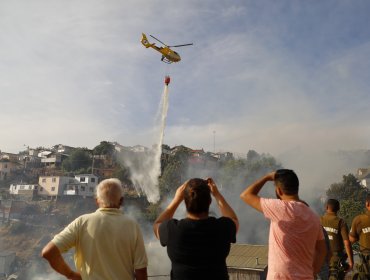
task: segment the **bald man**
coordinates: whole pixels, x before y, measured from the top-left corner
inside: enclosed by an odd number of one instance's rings
[[[96,187],[96,202],[99,208],[93,213],[82,215],[69,224],[65,229],[54,237],[42,250],[42,255],[56,272],[63,275],[68,279],[74,280],[87,279],[91,280],[106,279],[114,280],[123,279],[135,279],[142,280],[147,279],[147,259],[143,239],[140,228],[136,222],[128,218],[120,209],[123,202],[123,191],[121,182],[117,179],[105,179]],[[75,253],[74,258],[77,271],[72,270],[61,255],[73,247],[75,248]]]

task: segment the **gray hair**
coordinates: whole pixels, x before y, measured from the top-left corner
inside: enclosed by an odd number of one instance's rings
[[[120,206],[119,205],[120,200],[123,196],[123,189],[122,184],[120,180],[115,178],[109,178],[111,179],[106,179],[102,181],[97,185],[96,190],[96,194],[95,194],[98,201],[100,207],[106,207],[108,208]]]

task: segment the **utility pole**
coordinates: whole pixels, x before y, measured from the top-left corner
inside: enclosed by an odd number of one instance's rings
[[[216,131],[213,131],[213,151],[215,154],[215,137]]]

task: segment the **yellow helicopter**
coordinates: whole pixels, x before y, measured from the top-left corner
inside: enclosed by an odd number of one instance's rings
[[[174,62],[179,62],[181,59],[180,55],[176,52],[171,49],[173,47],[179,47],[193,45],[193,43],[179,45],[169,46],[163,43],[163,42],[151,35],[150,36],[165,46],[163,47],[159,47],[155,46],[155,43],[150,43],[144,33],[142,33],[141,43],[147,48],[151,47],[161,53],[162,55],[161,61],[166,62],[164,63],[170,64]]]

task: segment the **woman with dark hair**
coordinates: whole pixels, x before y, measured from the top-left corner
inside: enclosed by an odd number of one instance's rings
[[[153,227],[155,235],[159,239],[162,246],[167,246],[167,252],[172,264],[171,279],[192,279],[190,280],[203,279],[224,280],[229,278],[226,266],[226,259],[230,250],[230,243],[236,243],[236,234],[239,225],[237,216],[233,210],[220,193],[214,181],[210,177],[206,180],[195,178],[186,182],[177,189],[174,199],[164,211],[156,220]],[[184,199],[187,212],[186,218],[181,220],[173,219],[174,213]],[[212,201],[211,194],[212,194],[216,202],[221,213],[222,217],[218,218],[209,216],[209,207]]]

